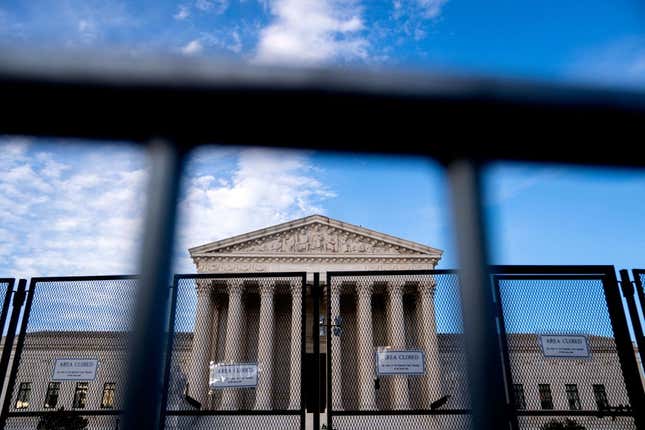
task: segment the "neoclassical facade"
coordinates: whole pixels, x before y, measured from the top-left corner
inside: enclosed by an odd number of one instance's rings
[[[167,428],[237,428],[239,418],[229,412],[237,410],[298,410],[301,404],[301,373],[313,351],[313,304],[309,293],[315,272],[319,272],[323,295],[320,305],[320,316],[340,317],[342,329],[328,339],[326,329],[320,337],[321,362],[331,364],[331,402],[325,405],[336,411],[398,411],[428,409],[432,403],[445,397],[444,409],[468,409],[468,385],[460,323],[459,286],[456,276],[446,274],[420,275],[382,274],[377,271],[434,270],[443,255],[441,250],[321,216],[315,215],[189,249],[199,276],[188,276],[178,281],[174,339],[172,347],[167,410],[180,412],[168,418]],[[122,409],[127,385],[124,376],[127,357],[127,332],[98,331],[77,326],[78,331],[28,331],[10,403],[11,413],[50,411],[55,387],[54,407],[74,408],[81,392],[85,410]],[[547,358],[539,347],[538,333],[510,333],[508,342],[516,402],[526,410],[596,410],[603,396],[608,406],[629,404],[613,338],[588,334],[590,356],[581,360]],[[375,354],[380,348],[423,352],[423,373],[415,376],[381,376],[376,373]],[[209,385],[211,365],[252,363],[258,366],[257,384],[250,388],[212,389]],[[96,378],[88,381],[54,381],[51,373],[57,359],[68,357],[98,360]],[[298,428],[297,415],[267,418],[262,422],[273,428]],[[92,418],[98,428],[115,428],[119,417],[105,415]],[[399,418],[374,415],[373,425],[364,420],[361,428],[378,426]],[[613,428],[609,418],[585,423],[586,428]],[[336,274],[328,284],[327,272],[374,271],[368,276]],[[357,427],[350,417],[339,418],[333,425],[339,429]],[[226,412],[219,415],[189,417],[195,409]],[[538,428],[550,417],[542,417],[526,423],[527,428]],[[24,428],[23,418],[14,418],[6,428]],[[260,415],[249,415],[250,425],[259,426]],[[421,415],[414,427],[429,428]],[[432,428],[455,428],[447,422]],[[630,421],[620,428],[633,428]],[[288,275],[293,272],[306,273],[302,276]],[[88,303],[88,312],[98,303]],[[324,375],[323,386],[330,378]]]
[[[299,408],[300,400],[302,282],[295,278],[290,280],[272,279],[255,281],[242,279],[219,281],[198,280],[196,284],[195,342],[187,372],[189,395],[207,407],[224,410],[250,406],[256,409]],[[318,215],[308,217],[190,249],[198,273],[225,273],[320,272],[324,287],[326,273],[331,271],[382,270],[433,270],[443,254],[437,249]],[[393,279],[349,281],[331,284],[329,304],[332,316],[342,316],[348,321],[342,339],[353,338],[355,350],[348,352],[360,356],[356,370],[344,365],[340,336],[332,337],[332,366],[336,371],[332,380],[334,393],[342,393],[342,370],[347,374],[357,373],[359,392],[344,401],[365,411],[376,408],[377,399],[374,380],[372,319],[377,317],[378,323],[387,328],[389,345],[396,348],[406,348],[405,327],[406,317],[417,317],[404,303],[404,295],[413,295],[419,298],[418,316],[427,335],[420,336],[420,346],[425,352],[428,389],[437,391],[439,377],[438,362],[438,342],[436,334],[433,297],[435,286],[430,278],[424,282],[411,283]],[[225,390],[221,393],[215,393],[207,387],[209,362],[236,362],[254,359],[241,350],[257,350],[257,362],[264,366],[259,376],[255,399],[250,403],[243,403],[237,390]],[[398,410],[411,407],[405,377],[393,377],[392,406]],[[284,374],[289,382],[288,403],[286,393],[279,399],[271,398],[283,394],[273,389],[275,372]],[[290,351],[289,367],[281,369],[274,358],[276,351]],[[387,314],[372,311],[373,296],[385,297]],[[343,409],[343,395],[333,396],[334,409]],[[279,345],[284,338],[276,334],[289,330],[290,345]],[[275,323],[290,320],[290,327],[275,329]],[[306,336],[307,352],[312,350],[310,331]],[[427,395],[426,403],[436,399],[439,393]],[[248,328],[258,326],[259,334],[250,333]],[[310,305],[305,307],[310,322],[312,310]],[[255,345],[249,345],[247,340],[258,337]],[[322,352],[327,346],[323,337]]]

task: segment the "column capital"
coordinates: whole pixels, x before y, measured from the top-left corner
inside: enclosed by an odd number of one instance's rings
[[[372,296],[373,290],[373,281],[369,280],[356,280],[356,293],[359,298],[368,298]]]
[[[196,291],[198,296],[202,296],[208,294],[212,291],[212,286],[210,280],[198,280],[200,279],[196,280],[196,287],[195,285]]]
[[[258,286],[258,290],[259,290],[261,296],[267,296],[267,295],[271,296],[274,294],[275,290],[275,283],[273,282],[265,282],[267,283],[262,283]]]
[[[403,293],[406,282],[403,280],[399,280],[395,279],[393,280],[388,280],[386,287],[388,293],[391,297],[396,296],[401,296]]]
[[[433,297],[435,293],[436,289],[436,280],[432,279],[428,281],[421,281],[418,286],[418,292],[423,296],[428,296]]]
[[[294,282],[290,282],[290,290],[293,296],[294,295],[301,295],[302,293],[302,284],[300,281],[296,281]]]
[[[244,282],[242,279],[228,279],[227,282],[227,287],[229,295],[241,295],[244,291],[245,287]]]
[[[332,285],[330,285],[330,290],[333,295],[340,295],[340,294],[342,290],[342,283],[332,283]]]

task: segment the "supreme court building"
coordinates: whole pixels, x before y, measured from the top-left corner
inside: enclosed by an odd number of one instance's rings
[[[414,428],[468,428],[468,388],[462,334],[458,276],[436,270],[444,251],[319,215],[314,215],[189,249],[199,275],[187,275],[176,282],[176,303],[167,398],[167,428],[212,428],[204,414],[222,412],[218,427],[240,428],[231,411],[298,411],[306,403],[312,366],[314,327],[319,327],[323,410],[348,413],[352,411],[426,411],[436,408],[453,411],[442,419],[423,417],[388,423],[389,418],[381,414],[376,422],[334,418],[334,429],[388,426]],[[98,410],[122,410],[128,384],[123,378],[127,355],[126,332],[90,329],[76,332],[62,328],[58,330],[28,330],[10,401],[11,412],[39,412],[56,408]],[[509,331],[507,341],[513,376],[513,401],[518,410],[543,411],[592,411],[629,403],[613,338],[599,333],[572,333],[571,340],[584,342],[584,353],[573,358],[552,358],[544,348],[542,332]],[[64,357],[84,358],[98,362],[92,380],[55,380],[56,362]],[[297,415],[286,415],[285,421],[261,421],[258,414],[244,425],[271,428],[298,428]],[[580,419],[585,428],[634,428],[629,422],[587,419]],[[311,292],[315,273],[319,274],[321,297],[319,310],[323,320],[315,324]],[[547,417],[524,423],[523,428],[541,428]],[[114,419],[102,427],[98,416],[91,428],[114,428]],[[187,414],[196,410],[204,413],[190,422]],[[433,273],[412,274],[401,271],[429,271]]]

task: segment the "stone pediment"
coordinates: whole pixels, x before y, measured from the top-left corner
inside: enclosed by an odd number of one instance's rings
[[[359,255],[404,256],[409,255],[441,257],[442,251],[428,246],[405,240],[371,230],[318,215],[315,215],[297,220],[200,246],[190,249],[191,256],[240,255],[300,255],[304,254],[321,255]]]

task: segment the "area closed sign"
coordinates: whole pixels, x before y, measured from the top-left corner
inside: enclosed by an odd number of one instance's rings
[[[422,375],[425,373],[424,362],[424,352],[420,350],[401,350],[381,349],[376,352],[377,370],[378,375]]]
[[[239,388],[252,388],[257,386],[258,376],[258,367],[257,363],[235,363],[231,364],[223,363],[211,363],[210,368],[209,387],[212,389]]]
[[[95,379],[98,366],[98,360],[94,359],[75,359],[65,358],[63,359],[56,359],[54,367],[52,379],[62,381],[91,381]]]
[[[590,358],[590,352],[586,335],[550,335],[539,335],[539,343],[545,357],[560,358]]]

